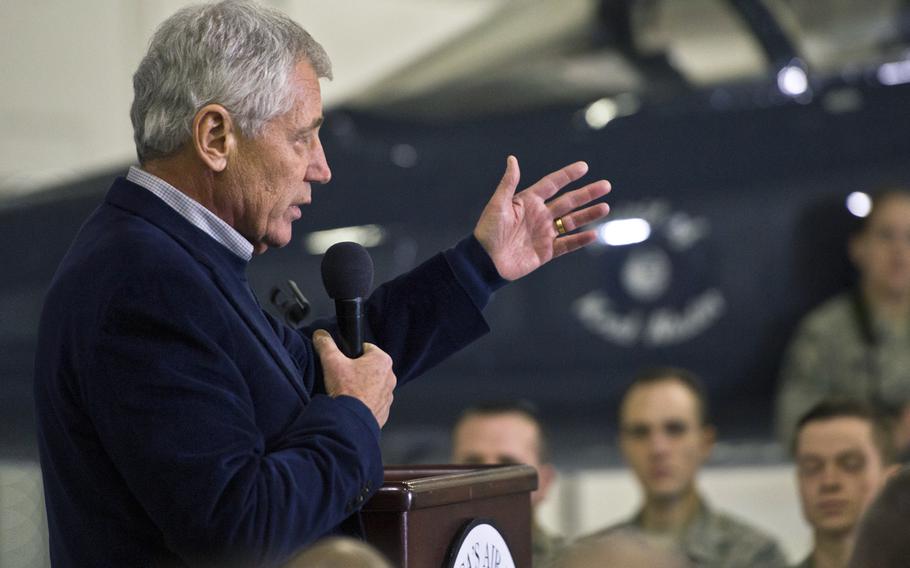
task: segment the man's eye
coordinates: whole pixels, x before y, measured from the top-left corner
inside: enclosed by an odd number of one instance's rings
[[[635,425],[633,426],[628,426],[623,429],[623,432],[627,437],[638,440],[647,438],[650,434],[650,428],[646,426],[642,425]]]
[[[857,453],[849,453],[838,458],[838,464],[844,471],[854,473],[861,471],[865,467],[866,461],[864,455]]]
[[[816,459],[808,459],[806,460],[800,460],[797,465],[798,471],[801,476],[809,476],[814,475],[820,472],[823,466],[823,461]]]
[[[664,424],[664,431],[668,436],[675,437],[679,437],[685,434],[689,431],[689,425],[682,421],[677,421],[673,420],[675,421],[670,421]]]
[[[882,227],[875,232],[875,236],[880,240],[889,242],[895,239],[895,231],[889,227]]]

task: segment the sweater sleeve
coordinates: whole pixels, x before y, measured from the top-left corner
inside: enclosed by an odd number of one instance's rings
[[[498,275],[494,264],[475,237],[469,236],[450,249],[436,255],[412,270],[376,288],[365,304],[365,313],[368,321],[367,340],[376,344],[393,358],[398,385],[406,383],[489,331],[489,327],[483,317],[482,311],[495,291],[508,283]],[[315,322],[303,332],[308,338],[315,329],[322,327],[336,333],[333,320],[321,320]]]

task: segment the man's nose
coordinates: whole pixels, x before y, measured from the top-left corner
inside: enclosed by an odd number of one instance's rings
[[[660,432],[656,432],[651,435],[649,441],[650,453],[659,455],[666,453],[670,446],[670,441],[668,436]]]
[[[836,466],[829,464],[823,470],[821,474],[821,488],[829,490],[836,489],[840,487],[841,480],[839,472],[837,470]]]
[[[307,171],[307,181],[323,184],[329,182],[331,178],[331,172],[321,141],[317,140],[316,147]]]

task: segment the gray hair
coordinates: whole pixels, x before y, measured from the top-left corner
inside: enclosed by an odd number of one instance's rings
[[[226,0],[218,3],[191,6],[181,9],[161,24],[152,38],[149,48],[133,77],[134,99],[130,112],[139,163],[173,154],[191,137],[192,122],[197,111],[208,104],[219,103],[228,110],[244,136],[256,137],[269,120],[290,110],[294,98],[289,78],[295,65],[304,58],[311,64],[318,77],[332,78],[331,64],[324,49],[305,30],[283,13],[247,0]]]

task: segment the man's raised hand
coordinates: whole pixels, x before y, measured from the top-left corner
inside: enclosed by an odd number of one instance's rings
[[[524,276],[556,257],[588,245],[596,239],[595,230],[560,236],[554,223],[560,218],[567,233],[603,218],[610,212],[607,203],[591,203],[610,192],[610,184],[605,180],[599,180],[552,199],[562,188],[583,176],[589,170],[586,162],[575,162],[547,175],[523,191],[516,193],[520,177],[518,162],[514,156],[509,156],[503,178],[482,213],[474,231],[474,235],[492,259],[500,275],[507,280],[515,280]]]

